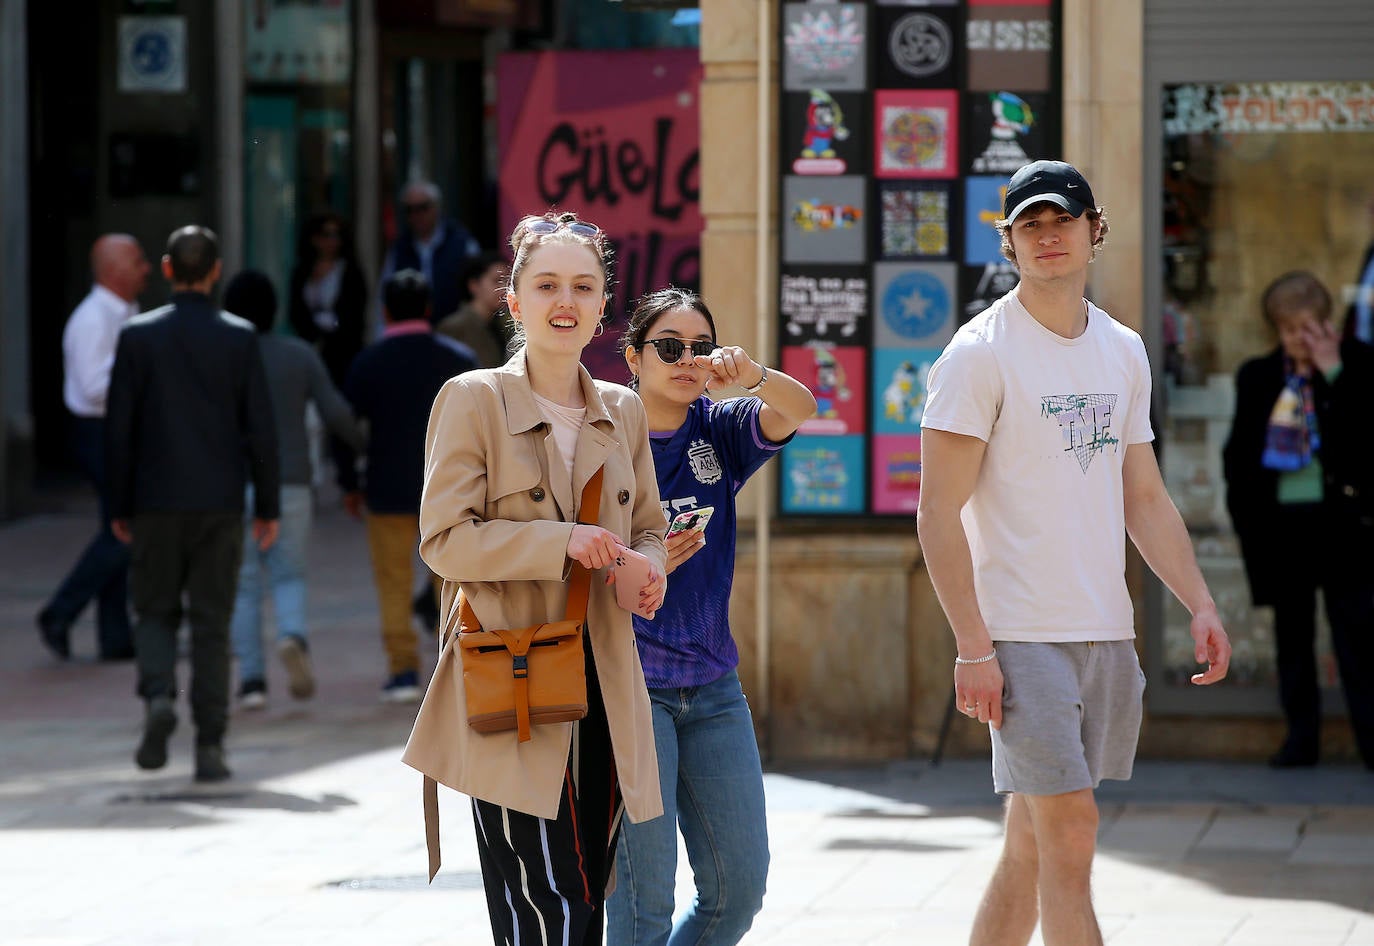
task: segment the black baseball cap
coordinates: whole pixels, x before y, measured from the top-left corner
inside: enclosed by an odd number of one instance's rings
[[[1048,202],[1058,205],[1075,217],[1079,217],[1087,209],[1096,209],[1096,204],[1088,182],[1076,168],[1063,161],[1039,160],[1022,167],[1013,174],[1009,182],[1004,199],[1004,219],[1010,222],[1035,203]]]

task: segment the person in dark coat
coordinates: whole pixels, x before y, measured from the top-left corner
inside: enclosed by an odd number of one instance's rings
[[[343,384],[353,359],[363,347],[368,290],[365,278],[353,254],[350,239],[341,217],[332,211],[312,216],[304,229],[290,281],[288,309],[291,326],[299,337],[316,346],[336,387]]]
[[[417,270],[401,270],[383,284],[385,327],[383,337],[358,355],[343,389],[357,417],[368,425],[368,441],[363,481],[359,485],[352,463],[338,468],[347,511],[366,522],[389,674],[380,695],[385,702],[406,703],[420,699],[418,648],[410,622],[411,586],[419,540],[419,514],[425,474],[425,440],[431,408],[440,389],[450,378],[479,367],[473,351],[453,340],[439,340],[431,330],[429,285]]]
[[[186,226],[171,234],[161,270],[174,289],[170,304],[131,319],[119,334],[107,401],[105,445],[112,533],[131,547],[131,586],[137,621],[134,631],[139,694],[146,702],[144,733],[134,759],[141,769],[160,769],[167,763],[167,743],[177,723],[175,708],[178,628],[185,612],[191,629],[191,707],[196,729],[195,779],[215,782],[231,777],[222,753],[229,708],[229,629],[243,542],[242,514],[246,487],[251,480],[255,498],[254,535],[260,548],[269,548],[277,536],[279,513],[279,464],[273,411],[256,332],[251,324],[216,308],[208,295],[222,273],[217,236],[205,227]]]
[[[1354,736],[1365,765],[1374,770],[1374,566],[1374,440],[1369,436],[1368,411],[1374,403],[1374,348],[1350,337],[1343,340],[1332,320],[1332,299],[1323,285],[1309,273],[1298,270],[1279,277],[1263,292],[1261,313],[1278,334],[1279,348],[1242,364],[1237,374],[1235,417],[1223,455],[1228,507],[1240,544],[1255,606],[1273,606],[1280,700],[1289,731],[1269,763],[1276,767],[1312,766],[1319,760],[1322,708],[1315,653],[1315,595],[1321,589]]]
[[[407,269],[420,271],[429,283],[431,296],[431,321],[447,316],[459,308],[460,278],[469,259],[481,253],[480,245],[462,222],[451,216],[443,216],[442,195],[438,187],[430,181],[413,180],[404,187],[400,201],[405,225],[386,255],[379,283],[384,283],[395,273]]]

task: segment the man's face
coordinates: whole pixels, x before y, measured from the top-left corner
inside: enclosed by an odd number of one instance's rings
[[[1017,265],[1023,279],[1052,279],[1078,275],[1092,259],[1093,226],[1086,211],[1077,218],[1054,204],[1042,203],[1028,208],[1011,224],[1010,235]]]
[[[438,204],[424,189],[412,188],[404,192],[402,198],[402,209],[407,227],[412,234],[422,240],[428,239],[436,229],[438,221]]]
[[[111,247],[109,260],[104,275],[104,282],[112,292],[129,301],[133,301],[144,291],[151,268],[140,246],[133,240],[122,240]]]

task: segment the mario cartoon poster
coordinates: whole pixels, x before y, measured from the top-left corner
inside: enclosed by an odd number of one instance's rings
[[[784,100],[781,146],[786,170],[798,175],[832,175],[862,173],[867,147],[869,109],[864,95],[814,88],[802,93],[786,93]]]
[[[782,351],[782,368],[789,375],[803,382],[817,399],[817,413],[802,425],[799,432],[805,435],[830,434],[857,434],[865,432],[863,393],[866,389],[865,349],[854,345],[834,345],[817,342],[806,345],[785,346]]]

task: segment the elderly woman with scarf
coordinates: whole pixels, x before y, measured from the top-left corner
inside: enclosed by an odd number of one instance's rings
[[[1374,440],[1369,433],[1374,404],[1374,348],[1352,339],[1342,340],[1331,320],[1332,300],[1324,286],[1309,272],[1297,271],[1278,277],[1261,296],[1262,315],[1278,334],[1278,349],[1242,364],[1236,378],[1236,410],[1223,458],[1228,507],[1240,544],[1255,606],[1273,605],[1280,700],[1287,724],[1287,737],[1269,764],[1281,768],[1316,765],[1320,748],[1321,699],[1315,656],[1315,596],[1321,588],[1353,734],[1364,764],[1374,770],[1374,608]]]

